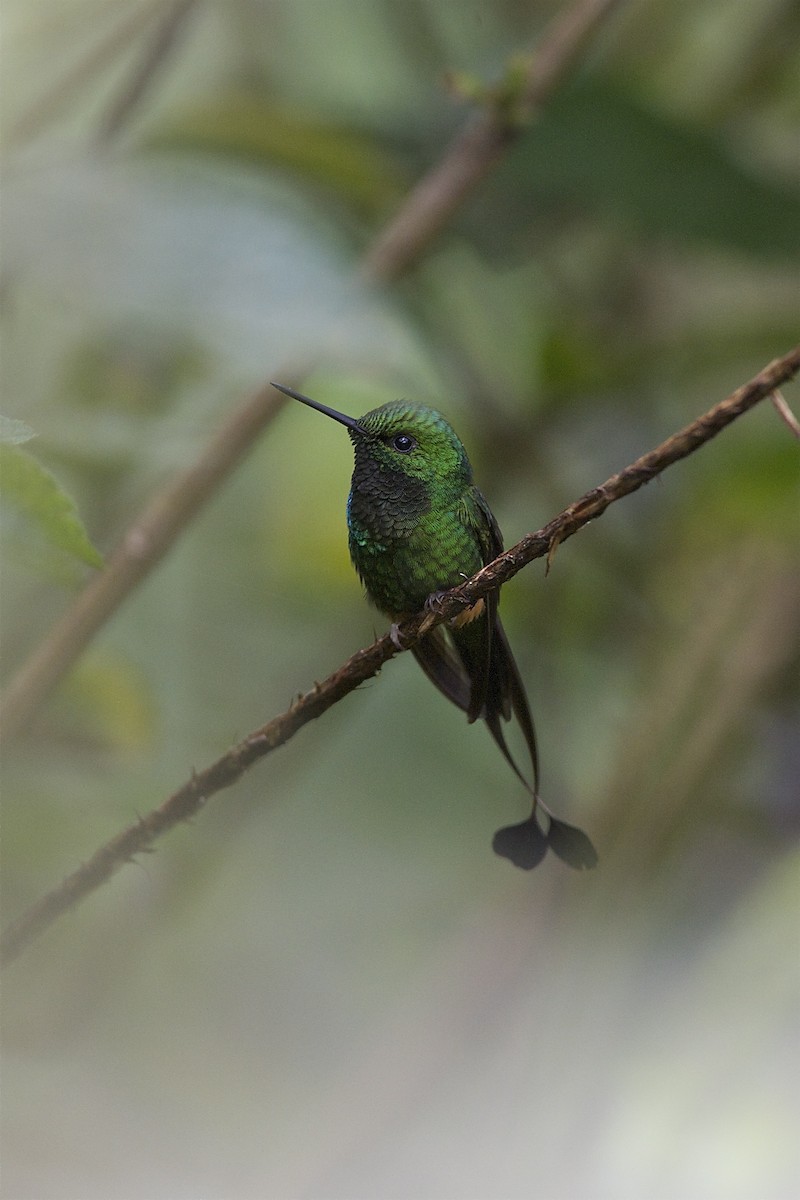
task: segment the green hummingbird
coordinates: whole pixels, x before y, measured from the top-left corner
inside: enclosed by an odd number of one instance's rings
[[[496,557],[503,549],[502,535],[485,498],[473,482],[471,464],[461,441],[440,412],[421,404],[401,400],[389,402],[355,419],[275,382],[276,389],[346,426],[353,444],[355,461],[347,507],[350,557],[372,603],[395,623],[423,609],[436,594],[458,585]],[[433,684],[473,722],[482,718],[501,752],[532,796],[532,814],[523,822],[500,829],[493,838],[493,850],[525,870],[537,866],[549,848],[572,868],[585,869],[596,865],[598,855],[585,832],[554,817],[538,795],[539,771],[535,734],[525,689],[498,614],[498,595],[495,591],[450,621],[436,626],[410,649]],[[502,723],[511,720],[515,716],[531,755],[532,783],[524,777],[507,746]],[[545,829],[540,823],[540,809],[546,816]]]

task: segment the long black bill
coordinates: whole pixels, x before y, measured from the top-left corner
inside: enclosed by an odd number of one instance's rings
[[[365,437],[366,432],[356,419],[331,408],[304,395],[288,387],[279,384],[271,381],[272,386],[289,397],[293,398],[310,407],[317,410],[344,425],[349,429]]]

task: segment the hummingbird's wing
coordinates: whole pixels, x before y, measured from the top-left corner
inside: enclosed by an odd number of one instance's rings
[[[492,666],[492,632],[496,618],[497,599],[495,594],[460,615],[449,627],[438,626],[412,647],[412,652],[427,676],[440,691],[467,715],[470,723],[487,714],[487,697],[491,689],[501,705],[504,717],[509,720],[511,713],[504,687],[499,679],[495,678],[495,687],[491,688]],[[459,517],[474,537],[477,561],[484,565],[502,551],[502,538],[496,522],[485,500],[476,488],[471,488],[464,498]]]
[[[485,612],[472,637],[463,637],[464,652],[471,658],[468,667],[472,682],[472,694],[468,717],[472,722],[481,716],[485,718],[497,742],[497,736],[490,722],[490,717],[511,719],[510,694],[496,642],[498,595],[496,591],[485,597]],[[464,513],[476,536],[482,564],[486,565],[503,552],[503,539],[497,522],[488,504],[479,489],[473,487],[468,495]],[[509,757],[506,749],[498,742],[505,756]],[[513,763],[517,775],[521,774]]]

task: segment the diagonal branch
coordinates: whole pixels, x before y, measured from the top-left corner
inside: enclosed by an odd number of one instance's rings
[[[12,962],[33,939],[139,853],[150,850],[156,840],[180,822],[194,816],[211,796],[235,783],[246,770],[371,677],[399,650],[388,634],[356,653],[328,678],[298,698],[289,709],[243,740],[213,764],[193,776],[164,802],[103,846],[86,862],[7,928],[0,943],[1,962]],[[643,486],[669,466],[693,452],[800,371],[800,346],[773,362],[711,410],[562,511],[545,526],[523,538],[468,581],[440,597],[434,607],[407,620],[396,630],[404,649],[410,648],[427,630],[453,616],[511,578],[532,560],[553,554],[558,546],[590,521],[599,517],[611,504]]]
[[[12,678],[0,704],[0,741],[10,740],[25,728],[53,689],[68,672],[97,632],[164,557],[178,537],[236,468],[284,403],[271,388],[265,386],[236,409],[186,472],[169,481],[130,526],[102,572],[93,578]],[[578,0],[561,11],[528,58],[516,98],[516,118],[512,119],[507,102],[499,93],[481,116],[467,121],[464,131],[411,193],[368,252],[360,272],[367,282],[386,285],[411,268],[435,236],[523,130],[522,112],[540,108],[567,76],[596,28],[619,0]],[[192,8],[186,0],[174,6],[174,19],[179,22]],[[290,384],[299,372],[284,364],[277,375]],[[169,40],[173,24],[157,36]],[[144,60],[155,67],[159,54]]]

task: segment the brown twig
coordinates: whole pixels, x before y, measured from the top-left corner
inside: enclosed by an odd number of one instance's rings
[[[780,417],[795,437],[800,439],[800,424],[785,399],[780,390],[776,389],[771,396],[773,406]]]
[[[265,387],[233,413],[193,466],[164,489],[130,527],[100,575],[93,579],[13,677],[0,704],[0,742],[8,741],[27,725],[47,696],[70,669],[95,634],[158,563],[184,529],[242,459],[284,402],[274,391]],[[398,278],[415,262],[436,233],[491,168],[523,126],[499,115],[506,110],[500,102],[475,122],[470,120],[461,136],[446,153],[442,167],[434,167],[410,195],[402,209],[377,238],[362,267],[362,276],[368,281],[386,283]],[[560,14],[528,60],[520,102],[538,108],[566,76],[598,23],[620,0],[579,0]],[[278,377],[292,383],[297,373],[283,365]],[[182,4],[173,11],[184,16]]]
[[[16,957],[33,939],[79,901],[93,891],[135,855],[150,850],[155,840],[180,822],[192,817],[212,795],[236,782],[247,769],[380,670],[399,651],[390,636],[385,635],[357,653],[325,680],[297,699],[291,707],[238,744],[209,767],[195,774],[163,803],[104,845],[85,863],[7,928],[0,943],[0,961],[6,964]],[[800,346],[772,363],[721,403],[598,487],[591,490],[539,530],[528,535],[461,586],[440,596],[435,606],[402,623],[397,632],[405,650],[432,627],[453,616],[513,577],[526,564],[546,555],[621,498],[640,488],[669,466],[687,456],[800,371]]]

